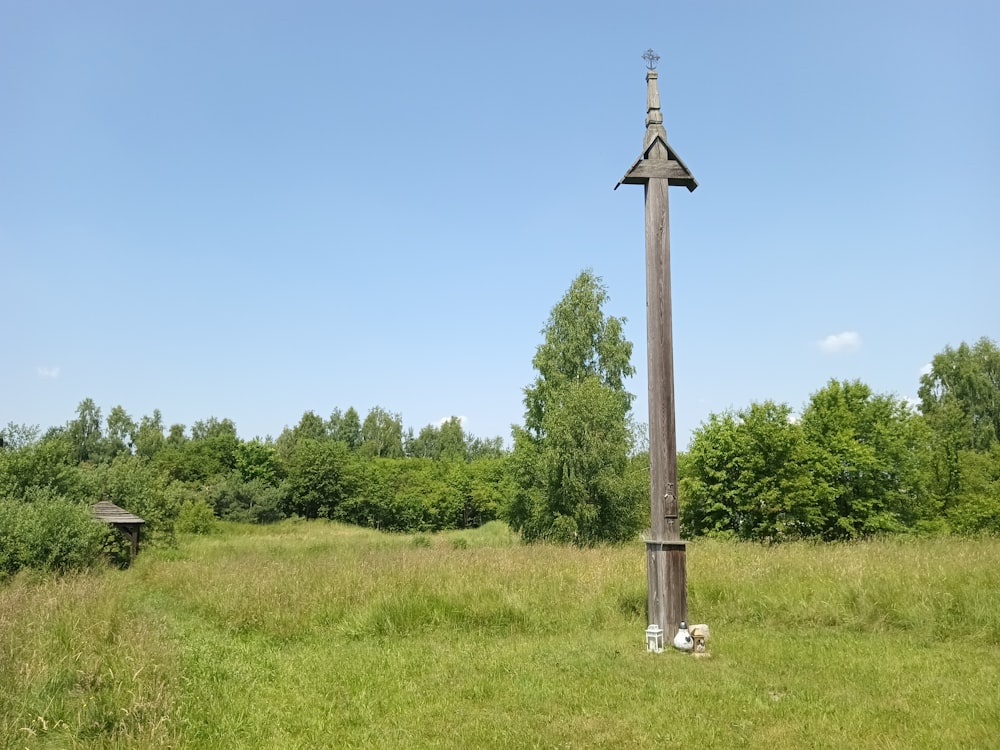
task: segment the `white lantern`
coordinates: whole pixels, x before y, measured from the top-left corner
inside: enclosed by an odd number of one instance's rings
[[[692,651],[694,644],[694,642],[689,631],[688,630],[686,622],[681,622],[678,631],[674,638],[673,643],[674,647],[683,651]]]
[[[657,653],[663,652],[663,632],[659,625],[653,624],[646,629],[646,637],[647,651]]]

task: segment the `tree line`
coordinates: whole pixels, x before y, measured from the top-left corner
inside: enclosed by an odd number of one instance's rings
[[[100,540],[85,510],[98,499],[107,499],[146,519],[146,539],[170,543],[178,531],[207,531],[216,519],[268,523],[291,517],[328,519],[393,531],[435,531],[475,526],[497,518],[505,519],[529,541],[547,540],[589,544],[634,538],[643,524],[649,458],[637,451],[625,379],[632,374],[631,345],[622,334],[624,320],[604,315],[607,292],[593,272],[584,271],[553,310],[534,361],[539,377],[525,389],[525,426],[516,428],[514,450],[507,450],[501,437],[483,439],[466,433],[458,418],[404,432],[401,416],[376,405],[362,420],[356,409],[334,409],[327,419],[310,410],[276,438],[241,440],[231,419],[210,418],[190,426],[165,424],[159,410],[136,421],[119,405],[105,416],[91,398],[81,402],[72,420],[41,435],[37,428],[9,424],[0,434],[0,542],[6,551],[0,559],[0,572],[27,566],[58,569],[78,566],[99,543],[105,554],[122,560],[121,542],[110,532]]]
[[[113,407],[105,419],[92,398],[81,401],[73,419],[40,435],[37,427],[9,424],[0,431],[0,572],[27,567],[58,569],[77,567],[99,547],[120,561],[123,549],[113,533],[100,538],[86,511],[96,500],[107,499],[146,519],[144,533],[150,541],[172,542],[177,531],[207,531],[215,519],[268,523],[295,516],[309,519],[324,518],[393,531],[432,531],[475,526],[498,517],[503,489],[505,449],[501,438],[482,439],[466,433],[456,416],[416,432],[403,430],[400,416],[376,405],[362,422],[356,409],[334,410],[327,420],[310,410],[276,438],[241,440],[232,420],[214,418],[166,428],[159,409],[135,422],[120,405]]]
[[[119,405],[104,415],[91,398],[83,400],[67,424],[46,430],[9,423],[0,433],[0,575],[25,567],[59,570],[81,567],[100,555],[122,563],[128,558],[121,539],[89,520],[88,506],[105,498],[144,518],[147,541],[170,543],[178,532],[209,532],[217,519],[268,524],[285,518],[328,519],[399,532],[455,530],[502,518],[526,540],[591,544],[634,540],[649,523],[649,462],[641,425],[634,422],[626,382],[634,371],[623,319],[604,314],[608,290],[589,269],[577,276],[546,322],[533,362],[537,375],[524,389],[524,422],[513,427],[513,449],[507,449],[501,437],[482,439],[466,433],[458,417],[417,430],[403,428],[401,416],[376,405],[362,420],[356,408],[335,409],[325,418],[310,410],[276,438],[241,440],[232,420],[211,418],[190,425],[166,425],[159,410],[136,421]],[[938,353],[920,380],[919,405],[875,392],[862,382],[832,381],[815,393],[798,416],[789,405],[769,401],[711,416],[695,431],[689,450],[677,457],[682,530],[686,538],[709,535],[770,542],[806,538],[837,540],[889,533],[999,533],[1000,523],[1000,350],[987,338]]]
[[[965,343],[938,353],[919,380],[919,405],[876,392],[860,381],[832,381],[811,396],[800,417],[794,416],[790,405],[768,401],[737,411],[714,414],[695,432],[689,451],[679,459],[682,525],[688,535],[718,535],[750,540],[775,541],[800,538],[847,539],[886,533],[1000,533],[1000,348],[985,337],[971,346]]]

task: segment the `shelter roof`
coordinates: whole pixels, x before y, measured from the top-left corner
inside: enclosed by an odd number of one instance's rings
[[[92,506],[92,512],[95,520],[115,524],[145,524],[145,520],[106,500],[103,500]]]

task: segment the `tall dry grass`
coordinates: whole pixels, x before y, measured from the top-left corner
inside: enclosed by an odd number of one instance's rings
[[[169,632],[162,619],[150,613],[138,613],[130,605],[130,579],[119,573],[109,571],[103,574],[78,574],[57,578],[45,578],[27,573],[20,574],[0,588],[0,747],[92,747],[96,748],[171,747],[180,733],[171,723],[181,685]]]
[[[647,654],[644,647],[645,573],[642,545],[584,550],[541,545],[521,547],[502,525],[438,536],[399,536],[317,522],[261,527],[225,526],[224,533],[141,555],[133,570],[45,581],[21,577],[0,589],[0,748],[43,747],[221,748],[408,747],[800,747],[988,747],[1000,733],[1000,589],[998,540],[892,540],[839,545],[798,544],[772,547],[705,541],[689,544],[690,616],[712,625],[711,658],[700,661],[677,653]]]

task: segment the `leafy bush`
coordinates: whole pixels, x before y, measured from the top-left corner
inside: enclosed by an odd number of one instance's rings
[[[21,511],[23,504],[7,499],[0,499],[0,576],[15,572],[20,568],[23,557],[23,532],[21,528],[23,515]]]
[[[246,480],[237,472],[233,472],[206,487],[203,496],[218,518],[238,522],[271,523],[281,520],[285,515],[282,509],[285,497],[285,491],[261,479]]]
[[[131,541],[115,527],[108,524],[101,539],[100,554],[109,565],[122,570],[127,569],[132,562]]]
[[[338,507],[346,500],[355,494],[360,472],[355,458],[344,443],[304,439],[296,445],[289,461],[285,512],[289,515],[295,514],[310,518],[338,518]]]
[[[957,532],[964,534],[976,534],[981,533],[1000,534],[1000,444],[995,444],[990,451],[960,451],[958,455],[962,488],[956,499],[954,506],[948,511],[948,521]]]
[[[167,491],[166,478],[146,459],[130,455],[116,457],[110,465],[98,468],[96,480],[96,496],[105,499],[142,518],[145,522],[142,533],[149,543],[161,542],[169,544],[174,543],[174,523],[180,506],[175,503],[175,496]]]
[[[84,569],[91,566],[99,559],[104,528],[94,522],[87,507],[52,494],[37,490],[31,493],[31,502],[0,500],[0,572],[9,574],[23,568],[31,568],[46,572],[64,572]]]
[[[939,503],[928,490],[924,467],[929,454],[930,434],[920,418],[895,396],[874,394],[864,383],[831,381],[825,388],[813,394],[799,421],[788,405],[769,401],[752,404],[747,410],[712,415],[694,434],[689,452],[679,464],[682,531],[688,535],[729,536],[743,540],[778,542],[803,538],[846,539],[903,532],[935,519]]]
[[[213,532],[216,528],[216,519],[212,508],[203,500],[192,501],[188,500],[181,505],[175,525],[175,529],[180,533],[208,534]]]
[[[84,501],[89,490],[84,473],[78,466],[72,465],[66,442],[57,436],[44,439],[40,442],[14,450],[0,451],[0,496],[21,499],[32,490],[45,490],[73,500]]]
[[[432,539],[426,534],[420,533],[413,537],[410,544],[415,548],[430,548],[432,545]]]

